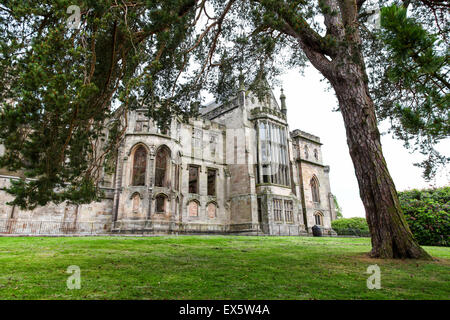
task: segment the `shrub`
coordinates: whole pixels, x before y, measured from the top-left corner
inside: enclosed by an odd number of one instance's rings
[[[370,236],[369,229],[365,218],[356,217],[352,218],[343,218],[332,221],[332,227],[338,235],[345,235],[366,236]]]
[[[418,242],[422,245],[445,246],[450,246],[450,187],[444,187],[440,188],[423,190],[412,190],[399,192],[399,198],[402,209],[411,230]]]

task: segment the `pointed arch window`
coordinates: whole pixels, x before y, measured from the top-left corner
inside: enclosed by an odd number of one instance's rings
[[[320,202],[319,184],[316,177],[314,176],[311,180],[310,184],[311,188],[313,202],[317,203],[321,203]]]
[[[178,197],[177,196],[175,200],[174,214],[176,217],[179,213],[180,209],[180,202]]]
[[[188,213],[190,217],[196,217],[198,216],[198,212],[199,204],[197,201],[193,200],[188,203]]]
[[[155,161],[155,186],[160,187],[169,187],[169,177],[170,155],[170,151],[167,147],[163,146],[163,147],[159,148],[156,154]]]
[[[140,204],[140,195],[137,193],[136,192],[132,198],[133,208],[132,206],[133,213],[137,213],[139,212]]]
[[[209,218],[212,219],[216,218],[216,213],[217,207],[215,203],[212,202],[207,205],[207,213]]]
[[[137,186],[144,186],[145,184],[146,169],[147,163],[147,153],[146,149],[142,146],[139,146],[136,150],[134,154],[133,164],[132,185]]]
[[[176,158],[176,160],[174,169],[175,171],[174,176],[174,184],[173,184],[175,192],[180,190],[180,180],[181,162],[181,155],[179,151]]]
[[[314,216],[315,216],[315,224],[318,225],[323,225],[323,217],[321,213],[320,212],[316,212]]]

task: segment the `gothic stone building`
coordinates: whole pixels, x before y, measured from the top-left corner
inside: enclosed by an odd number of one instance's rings
[[[281,109],[272,93],[262,103],[251,93],[241,89],[233,100],[221,105],[213,103],[201,108],[201,117],[190,119],[187,124],[174,117],[169,130],[162,132],[145,115],[145,110],[132,111],[128,115],[128,130],[119,148],[115,172],[103,172],[102,187],[104,195],[102,201],[84,205],[59,204],[38,208],[32,211],[24,211],[6,204],[12,197],[0,190],[0,233],[45,234],[76,233],[80,234],[123,233],[163,234],[198,233],[273,235],[300,235],[309,233],[314,225],[321,225],[325,234],[332,235],[331,222],[336,216],[329,180],[329,167],[322,163],[321,143],[318,137],[299,130],[290,131],[286,119],[286,96],[281,95]],[[3,171],[0,180],[0,187],[4,188],[15,178],[13,174]]]

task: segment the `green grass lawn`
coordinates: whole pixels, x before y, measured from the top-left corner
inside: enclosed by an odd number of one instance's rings
[[[370,239],[288,237],[192,236],[168,237],[105,237],[49,238],[30,237],[18,238],[0,238],[0,299],[450,299],[450,248],[436,247],[425,247],[436,260],[431,262],[382,260],[369,259],[366,254],[370,249]],[[70,290],[66,288],[67,268],[72,264],[81,268],[81,290]],[[381,289],[368,290],[366,285],[368,265],[377,264],[381,269]]]

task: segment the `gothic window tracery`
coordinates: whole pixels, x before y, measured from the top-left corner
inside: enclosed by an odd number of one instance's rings
[[[170,163],[170,151],[167,147],[163,146],[157,150],[155,161],[155,186],[168,188],[169,186]]]
[[[132,186],[144,186],[145,184],[146,169],[147,163],[147,152],[145,148],[146,147],[140,146],[135,150],[134,154],[133,163],[132,182]]]
[[[277,184],[286,186],[290,186],[290,178],[288,152],[288,144],[286,128],[270,121],[260,121],[258,128],[259,141],[258,168],[257,167],[259,183],[266,183]]]
[[[311,179],[310,183],[312,195],[313,202],[317,203],[321,203],[320,202],[319,184],[316,177],[315,176]]]
[[[282,200],[280,199],[273,199],[273,205],[274,221],[277,222],[281,222],[283,221],[282,214]]]
[[[315,224],[318,225],[323,225],[323,217],[321,213],[320,212],[316,212],[314,216],[315,218]]]
[[[285,200],[284,203],[285,217],[285,221],[288,222],[292,223],[294,222],[293,209],[293,201],[289,200]]]

